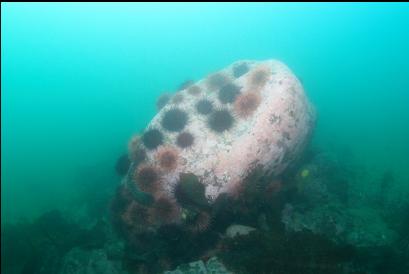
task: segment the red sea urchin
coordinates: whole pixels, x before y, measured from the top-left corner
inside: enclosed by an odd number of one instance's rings
[[[245,118],[249,116],[257,109],[260,104],[261,100],[261,95],[257,92],[246,92],[238,96],[234,104],[234,110],[237,115],[242,118]]]
[[[137,166],[140,163],[145,160],[146,156],[146,152],[145,151],[141,146],[141,137],[138,135],[134,135],[131,139],[128,144],[128,152],[130,160],[134,162]]]
[[[140,190],[145,192],[154,193],[158,191],[160,186],[160,178],[159,171],[155,167],[147,165],[141,165],[136,171],[134,177],[134,179],[137,185]]]
[[[131,139],[129,140],[128,145],[128,153],[130,156],[130,158],[132,158],[131,155],[133,155],[136,150],[139,146],[141,142],[141,137],[138,135],[133,135]]]
[[[179,155],[178,150],[172,147],[164,146],[159,148],[156,154],[156,159],[159,164],[160,167],[165,171],[169,172],[175,170],[178,165]]]
[[[251,87],[256,88],[262,88],[267,82],[271,73],[270,68],[262,65],[261,65],[257,67],[252,71],[250,73],[248,76],[248,80]]]
[[[153,220],[155,223],[164,224],[168,224],[177,221],[179,218],[180,212],[178,206],[177,206],[175,201],[169,198],[162,196],[155,200],[154,204],[153,205],[150,209],[151,216]]]
[[[134,201],[132,201],[129,205],[125,211],[121,216],[124,223],[129,226],[138,226],[147,224],[149,219],[149,216],[147,208],[141,205]]]

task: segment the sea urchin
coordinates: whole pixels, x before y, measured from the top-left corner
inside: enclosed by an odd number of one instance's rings
[[[154,193],[159,189],[160,183],[160,177],[159,172],[156,167],[145,165],[143,165],[138,168],[135,173],[134,180],[135,178],[136,183],[140,190],[145,192]]]
[[[193,142],[194,142],[194,138],[192,134],[188,132],[184,132],[180,134],[179,134],[176,141],[177,145],[182,148],[186,148],[192,146]]]
[[[146,151],[142,148],[137,148],[133,155],[131,155],[131,160],[135,163],[133,164],[138,165],[146,159]]]
[[[229,81],[228,77],[224,74],[219,72],[220,73],[216,73],[212,74],[207,78],[206,83],[209,89],[214,90],[216,90],[227,84]]]
[[[267,82],[269,78],[271,72],[269,68],[267,68],[269,67],[259,66],[252,71],[248,77],[249,77],[250,86],[251,86],[254,88],[260,88],[264,86]]]
[[[159,110],[163,108],[169,101],[171,99],[171,95],[169,93],[165,93],[161,95],[157,100],[156,104],[157,110]]]
[[[156,154],[156,159],[162,169],[168,172],[173,170],[177,167],[178,163],[178,157],[179,159],[178,151],[174,148],[165,146],[159,148]]]
[[[244,62],[237,64],[233,67],[233,73],[234,77],[238,78],[243,75],[249,71],[249,66]]]
[[[157,129],[150,129],[144,133],[142,137],[142,141],[146,148],[151,149],[155,149],[155,148],[163,143],[163,136],[161,132]]]
[[[259,93],[257,92],[247,92],[238,96],[234,104],[234,109],[237,115],[242,118],[245,118],[249,116],[256,110],[259,105],[261,101],[261,97]]]
[[[197,112],[203,115],[205,115],[210,114],[213,110],[213,106],[212,102],[206,99],[200,99],[196,104],[196,108]]]
[[[129,226],[134,226],[139,227],[137,226],[145,225],[148,221],[148,209],[134,201],[133,200],[122,215],[122,219],[125,224]]]
[[[179,104],[183,102],[184,98],[182,94],[178,93],[174,95],[171,100],[173,104]]]
[[[165,224],[171,223],[177,220],[179,216],[179,211],[177,206],[175,202],[172,200],[166,197],[159,197],[155,202],[153,206],[150,210],[151,214],[153,218],[156,223]]]
[[[235,99],[238,94],[239,94],[240,88],[234,84],[230,83],[225,85],[220,89],[218,96],[218,97],[220,101],[221,102],[225,104],[234,102]]]
[[[230,129],[233,125],[234,119],[233,117],[227,109],[221,109],[212,113],[208,120],[208,125],[210,129],[219,133],[223,132]]]
[[[178,108],[173,108],[167,111],[166,111],[162,119],[161,123],[162,127],[169,131],[178,132],[176,131],[181,131],[186,125],[188,121],[188,116],[186,112]]]
[[[192,80],[187,80],[182,83],[180,85],[178,89],[179,91],[182,90],[183,90],[193,85],[194,83],[194,81]]]
[[[194,95],[195,96],[200,94],[201,93],[201,89],[200,87],[196,85],[194,85],[190,86],[187,90],[187,91],[190,95]]]

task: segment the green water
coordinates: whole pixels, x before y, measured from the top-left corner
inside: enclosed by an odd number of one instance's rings
[[[278,59],[284,62],[300,77],[311,100],[315,105],[319,116],[314,141],[322,147],[340,153],[350,151],[355,160],[376,176],[391,169],[396,177],[396,192],[407,190],[409,183],[409,88],[409,4],[404,4],[149,4],[32,4],[2,3],[1,8],[1,120],[2,220],[13,222],[22,218],[30,219],[54,208],[69,208],[78,201],[82,189],[91,180],[103,183],[121,180],[115,173],[114,166],[119,155],[125,152],[129,137],[144,128],[156,112],[155,100],[163,91],[174,91],[180,83],[187,79],[199,79],[240,59]],[[361,183],[370,191],[371,181]]]

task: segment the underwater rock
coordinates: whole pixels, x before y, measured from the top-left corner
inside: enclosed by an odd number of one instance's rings
[[[300,232],[306,230],[318,235],[322,235],[333,241],[338,243],[349,244],[356,247],[367,247],[386,246],[390,245],[396,240],[397,236],[395,232],[389,228],[376,211],[368,207],[349,208],[344,205],[335,203],[322,204],[310,209],[300,208],[287,203],[282,212],[282,220],[287,231],[294,232]]]
[[[103,249],[98,249],[90,251],[79,249],[81,248],[75,248],[66,254],[63,260],[61,269],[60,274],[124,274],[129,273],[122,269],[120,261],[110,261],[107,256],[107,255]]]
[[[172,271],[167,271],[163,273],[167,274],[186,274],[191,273],[204,274],[208,273],[205,264],[202,262],[204,261],[197,261],[179,266],[176,270]]]
[[[197,261],[182,265],[177,267],[175,270],[171,271],[165,271],[164,274],[185,274],[189,273],[194,274],[229,274],[233,273],[229,271],[226,268],[220,261],[217,257],[211,257],[206,263],[206,264],[202,261]]]
[[[208,271],[208,273],[217,274],[228,274],[233,272],[228,271],[224,265],[222,263],[217,257],[212,257],[206,262],[206,266]]]
[[[257,230],[256,229],[252,227],[241,225],[234,224],[234,225],[229,226],[226,230],[225,235],[230,238],[235,238],[233,237],[247,235],[253,231]]]
[[[137,148],[147,151],[142,166],[138,167],[139,163],[133,162],[124,183],[133,193],[147,190],[139,188],[138,180],[142,167],[155,170],[155,179],[148,183],[155,187],[150,188],[149,194],[156,200],[166,198],[175,202],[175,193],[181,174],[193,174],[204,187],[205,196],[210,205],[222,193],[234,196],[238,194],[244,181],[254,170],[259,169],[265,175],[280,175],[287,166],[296,160],[307,143],[315,122],[315,111],[309,102],[299,81],[287,66],[277,60],[257,61],[244,60],[236,62],[224,69],[194,83],[187,88],[179,90],[175,95],[184,98],[176,103],[172,101],[165,105],[151,121],[147,127]],[[180,134],[188,132],[191,140],[187,146],[180,145]],[[205,112],[196,106],[204,100],[210,107]],[[200,94],[189,92],[194,88],[200,90]],[[174,214],[180,218],[173,221],[178,222],[183,214]],[[244,68],[238,74],[237,67]]]

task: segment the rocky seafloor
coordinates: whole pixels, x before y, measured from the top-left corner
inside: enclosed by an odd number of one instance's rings
[[[259,69],[256,62],[250,63],[251,68],[236,67],[240,73],[227,68],[227,75],[231,74],[236,88],[232,92],[230,83],[226,98],[213,90],[203,98],[216,106],[208,118],[193,114],[182,126],[163,123],[168,113],[175,113],[176,106],[166,106],[166,102],[178,102],[179,114],[193,105],[201,111],[206,109],[196,107],[202,99],[192,87],[200,85],[189,81],[181,87],[176,95],[160,98],[158,102],[159,114],[140,137],[131,139],[129,152],[119,157],[111,172],[117,172],[118,178],[105,181],[90,178],[75,206],[62,210],[52,210],[34,220],[15,223],[2,223],[2,273],[65,274],[188,273],[360,273],[409,273],[409,191],[399,188],[404,184],[391,170],[373,171],[354,161],[353,155],[330,152],[314,141],[307,145],[313,125],[313,111],[306,102],[299,81],[281,64],[273,62],[268,66],[268,73],[262,73],[263,85],[251,91],[245,73]],[[247,96],[249,92],[253,95],[251,112],[244,112],[245,120],[240,120],[240,110],[234,108],[242,94]],[[220,125],[211,117],[222,110],[240,121],[220,130]],[[192,145],[192,134],[201,141],[188,151],[186,144]],[[174,167],[173,155],[181,156],[182,160]],[[270,125],[265,112],[277,118]],[[217,130],[203,129],[207,122]],[[208,167],[205,175],[200,173],[200,166]],[[190,131],[177,133],[173,126]],[[151,182],[161,181],[160,187],[152,187]],[[282,128],[276,123],[282,113]],[[255,141],[247,136],[264,136]],[[159,173],[167,180],[156,180]],[[227,80],[213,75],[212,80]],[[152,132],[152,126],[164,133]],[[264,126],[260,132],[254,125]],[[184,107],[180,94],[185,96]],[[264,129],[271,131],[267,138]],[[148,135],[147,142],[139,143]],[[219,166],[226,168],[228,176]],[[207,155],[198,160],[197,155]],[[143,178],[149,184],[141,184]],[[207,89],[203,84],[201,93]]]
[[[407,273],[409,258],[409,202],[404,194],[400,200],[390,190],[399,180],[389,171],[375,176],[356,163],[344,161],[335,155],[310,147],[292,169],[273,181],[267,181],[256,174],[248,179],[259,185],[267,184],[267,188],[250,188],[243,199],[233,200],[227,199],[215,206],[205,231],[194,231],[172,225],[166,226],[133,242],[126,241],[112,224],[109,208],[117,181],[106,185],[107,190],[101,199],[88,199],[79,207],[65,212],[55,210],[46,213],[34,221],[14,224],[2,223],[2,273],[58,273],[62,274],[87,273],[177,273]],[[372,187],[377,190],[364,196],[359,182],[372,179]]]

